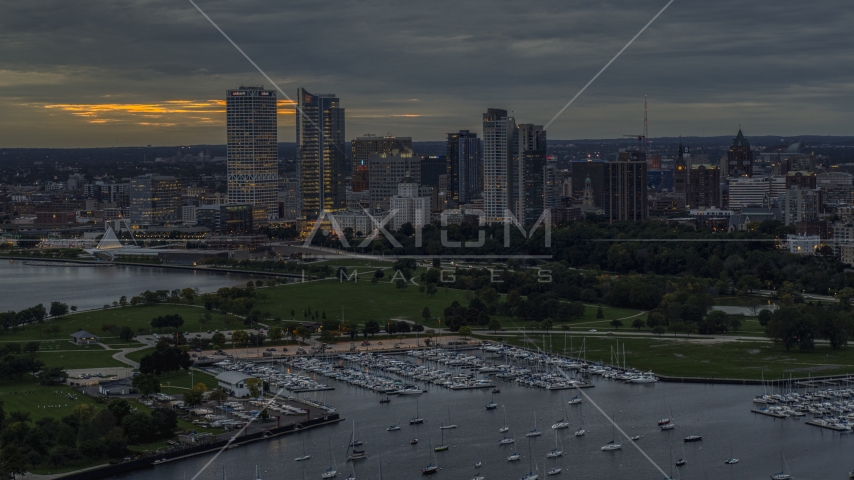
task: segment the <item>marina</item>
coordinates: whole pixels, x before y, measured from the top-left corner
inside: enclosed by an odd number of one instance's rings
[[[291,470],[282,463],[309,454],[312,458],[300,462],[310,478],[319,478],[330,466],[329,436],[336,459],[353,455],[352,440],[365,443],[356,450],[366,453],[367,461],[359,457],[340,474],[373,479],[381,456],[385,475],[391,478],[412,478],[433,467],[438,476],[491,479],[522,478],[529,474],[547,476],[547,472],[595,480],[623,477],[627,471],[634,472],[632,478],[658,478],[662,477],[629,443],[642,439],[642,449],[667,470],[671,449],[679,442],[682,458],[691,460],[678,467],[682,478],[767,478],[770,471],[779,471],[780,449],[784,450],[794,478],[811,478],[804,473],[816,473],[821,478],[845,478],[831,473],[846,470],[840,455],[854,444],[839,426],[805,429],[801,424],[824,427],[813,420],[771,422],[742,408],[756,391],[756,386],[708,385],[669,383],[637,384],[619,378],[643,374],[582,362],[572,374],[595,388],[587,393],[605,411],[619,412],[615,421],[632,438],[624,437],[579,395],[563,390],[552,390],[515,379],[552,373],[552,359],[534,354],[530,362],[514,364],[516,373],[527,367],[531,372],[500,380],[503,387],[498,395],[484,389],[457,390],[413,376],[416,370],[427,377],[444,369],[457,373],[502,364],[504,355],[484,351],[434,352],[445,364],[407,352],[395,355],[370,355],[379,359],[330,357],[323,360],[303,358],[281,363],[232,364],[231,368],[255,371],[296,390],[310,382],[335,389],[301,393],[291,390],[287,396],[333,408],[348,421],[316,431],[307,431],[224,453],[218,460],[232,478],[244,478],[235,464],[256,464],[286,480],[303,480],[301,470]],[[548,428],[545,436],[525,437],[532,427],[535,409],[539,417],[562,420],[573,428]],[[166,476],[191,475],[203,465],[190,458],[186,462],[157,466]],[[814,400],[830,395],[841,407],[847,395],[842,389],[832,392],[818,390],[809,393]],[[373,389],[386,387],[398,390],[420,390],[422,394],[396,394]],[[794,401],[753,406],[754,410],[797,405]],[[129,475],[135,480],[157,480],[145,471]],[[661,429],[659,423],[666,420],[681,434]],[[767,438],[765,442],[738,442],[742,438]],[[485,410],[483,405],[494,401],[501,409]],[[203,473],[199,479],[218,480],[214,474]],[[500,371],[473,376],[495,378]],[[477,463],[476,475],[470,470]]]

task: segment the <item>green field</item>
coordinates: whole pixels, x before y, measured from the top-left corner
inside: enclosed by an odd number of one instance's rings
[[[62,318],[49,320],[41,325],[28,325],[15,332],[9,331],[0,335],[0,342],[24,342],[34,340],[45,342],[69,342],[71,333],[83,329],[98,336],[105,335],[107,344],[121,344],[126,343],[115,337],[109,339],[109,333],[101,331],[104,324],[114,324],[119,327],[128,326],[136,332],[141,328],[150,329],[150,320],[155,317],[170,314],[180,314],[185,322],[181,330],[190,330],[195,331],[213,329],[227,329],[242,325],[242,321],[232,316],[227,317],[219,313],[214,314],[211,322],[203,326],[199,322],[199,317],[205,313],[204,309],[187,305],[166,304],[89,311],[68,315]],[[45,325],[57,325],[62,328],[57,334],[46,334],[40,330]]]
[[[36,357],[42,361],[49,367],[62,367],[65,369],[74,369],[108,367],[126,367],[129,366],[111,357],[116,351],[105,350],[97,346],[92,346],[96,348],[88,350],[69,351],[47,352],[40,352]]]
[[[186,370],[178,370],[180,371],[171,372],[163,374],[159,377],[161,385],[161,392],[173,395],[183,393],[183,391],[198,383],[203,383],[207,386],[209,390],[218,387],[218,382],[214,377],[206,373],[194,369],[191,376],[191,372]]]
[[[618,339],[620,353],[625,346],[627,365],[644,371],[651,370],[657,374],[671,376],[711,378],[773,379],[778,378],[833,375],[854,372],[854,349],[833,350],[821,344],[812,352],[787,351],[783,348],[767,342],[745,341],[712,342],[704,343],[669,338],[644,338],[622,337],[618,334],[613,337],[570,337],[567,341],[567,355],[572,343],[574,357],[584,344],[588,361],[602,361],[610,364],[612,348],[616,349]],[[542,335],[531,335],[526,343],[521,336],[502,337],[478,334],[479,338],[494,340],[507,339],[508,343],[527,346],[531,348],[543,347]],[[550,340],[546,335],[546,350],[551,346],[556,353],[562,353],[564,346],[563,334],[553,334]]]
[[[24,375],[21,380],[4,379],[0,386],[0,399],[3,403],[3,408],[7,414],[11,412],[20,411],[29,412],[31,418],[35,420],[45,417],[59,418],[71,414],[73,408],[77,405],[95,403],[87,396],[74,391],[71,387],[62,385],[54,386],[46,386],[38,385],[36,380],[28,375]],[[76,400],[69,399],[66,394],[76,395]]]
[[[411,285],[401,291],[389,282],[390,274],[377,284],[370,284],[370,276],[366,274],[356,282],[341,282],[335,279],[269,287],[259,290],[268,297],[257,302],[255,308],[286,320],[292,320],[290,311],[294,309],[296,321],[303,321],[302,312],[310,307],[312,311],[326,312],[327,318],[341,319],[343,306],[344,321],[362,324],[370,319],[382,323],[395,318],[404,318],[418,322],[422,321],[421,313],[425,306],[429,308],[433,317],[441,316],[444,309],[455,300],[464,305],[469,305],[462,291],[440,288],[434,298],[418,292],[418,287]]]
[[[153,347],[143,349],[132,352],[125,355],[127,358],[138,363],[140,362],[143,357],[153,352],[155,348]]]

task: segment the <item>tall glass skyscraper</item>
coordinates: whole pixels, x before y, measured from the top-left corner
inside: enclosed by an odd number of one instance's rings
[[[311,94],[301,87],[298,91],[298,109],[296,121],[296,132],[299,176],[301,191],[301,219],[311,221],[316,220],[322,212],[335,212],[346,208],[345,163],[344,145],[345,133],[345,110],[339,106],[339,99],[333,94]]]
[[[468,203],[481,194],[483,181],[482,156],[482,149],[481,142],[476,133],[464,129],[457,132],[447,134],[446,151],[449,167],[449,191],[446,199],[454,205]]]
[[[238,89],[226,91],[227,141],[227,167],[228,203],[239,204],[247,203],[253,205],[253,214],[256,224],[263,224],[278,217],[277,198],[278,182],[277,117],[277,100],[275,91],[265,90],[261,87],[242,87]]]

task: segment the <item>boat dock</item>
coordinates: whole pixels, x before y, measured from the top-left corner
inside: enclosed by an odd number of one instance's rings
[[[336,389],[333,387],[325,386],[327,387],[323,387],[303,388],[299,389],[291,390],[291,392],[296,393],[306,393],[324,391],[331,391]]]
[[[788,418],[788,416],[783,414],[772,412],[765,410],[755,409],[751,409],[751,412],[762,415],[764,415],[776,418]]]
[[[848,431],[847,429],[833,425],[825,424],[821,424],[811,420],[803,423],[810,425],[822,428],[828,429],[839,432],[844,432]]]

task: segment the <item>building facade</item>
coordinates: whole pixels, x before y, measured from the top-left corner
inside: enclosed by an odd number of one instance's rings
[[[689,177],[688,194],[686,203],[692,208],[701,208],[722,207],[720,195],[720,170],[717,166],[700,164],[698,165],[693,165]]]
[[[298,91],[298,113],[296,119],[296,128],[298,167],[301,195],[300,202],[301,220],[314,221],[324,212],[336,212],[346,208],[344,134],[345,136],[345,110],[340,107],[338,98],[333,94],[311,94],[301,87]]]
[[[405,177],[402,182],[398,184],[398,194],[390,198],[390,207],[395,213],[391,221],[392,226],[395,230],[399,230],[404,224],[409,223],[414,227],[419,228],[430,223],[432,198],[419,196],[419,185],[410,177]]]
[[[460,131],[447,134],[446,147],[446,154],[448,162],[449,188],[447,195],[448,201],[456,205],[468,202],[481,195],[483,182],[482,144],[476,132],[471,132],[467,130]]]
[[[411,149],[386,153],[375,154],[369,157],[368,162],[370,189],[370,208],[377,210],[386,210],[390,208],[389,199],[397,193],[397,185],[408,175],[416,182],[420,182],[421,173],[420,166],[420,159],[414,156]]]
[[[547,144],[546,133],[542,125],[524,124],[517,125],[516,140],[517,151],[516,158],[516,180],[513,185],[516,195],[514,211],[517,220],[525,224],[533,224],[542,214],[546,201],[545,187],[547,182],[546,171]]]
[[[242,87],[238,89],[226,91],[227,163],[228,203],[252,203],[258,223],[264,223],[268,220],[278,218],[278,154],[277,131],[277,99],[276,92],[272,90],[265,90],[261,87]]]
[[[196,209],[196,224],[207,228],[219,235],[238,235],[252,232],[253,226],[253,205],[245,203],[243,204],[234,204],[201,206]]]
[[[370,189],[369,181],[365,181],[368,177],[368,160],[371,155],[383,153],[390,153],[394,150],[402,151],[405,150],[412,150],[412,141],[411,137],[396,137],[391,135],[381,136],[366,134],[351,141],[351,161],[352,165],[351,176],[351,189],[354,193]]]
[[[504,221],[506,211],[511,210],[516,199],[513,187],[514,179],[517,178],[514,162],[514,138],[516,131],[515,119],[508,116],[506,110],[490,108],[483,116],[483,163],[484,175],[483,194],[485,218],[486,223],[499,223]]]
[[[158,223],[176,223],[181,221],[182,194],[180,181],[174,177],[150,174],[132,178],[130,185],[130,202],[129,211],[131,223],[138,225],[148,225]]]
[[[748,141],[743,135],[740,128],[729,149],[727,155],[727,176],[732,177],[753,177],[753,154]]]

